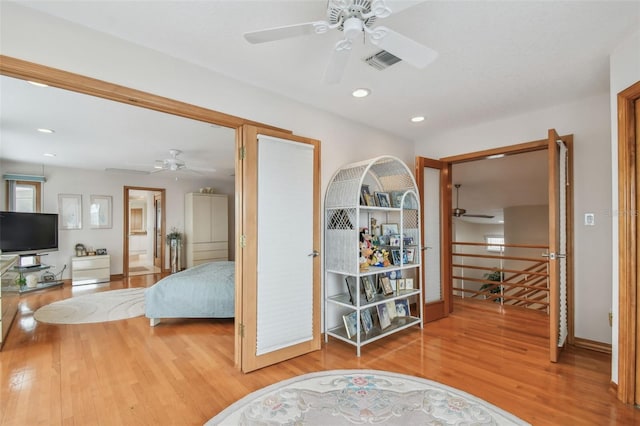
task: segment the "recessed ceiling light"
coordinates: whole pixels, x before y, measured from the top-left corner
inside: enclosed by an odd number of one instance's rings
[[[497,222],[501,223],[504,223],[504,220],[500,220]]]
[[[54,130],[46,128],[38,128],[37,131],[44,133],[51,134],[55,132]]]
[[[33,81],[27,81],[27,83],[28,83],[35,86],[40,87],[50,87],[46,84]]]
[[[494,154],[496,155],[492,155],[485,157],[488,159],[496,159],[505,157],[505,154]]]
[[[370,89],[364,88],[357,88],[359,89],[355,89],[352,93],[352,96],[358,98],[362,98],[367,96],[371,93]]]
[[[415,123],[421,122],[425,120],[425,117],[423,116],[415,116],[411,118],[411,121]]]
[[[43,155],[46,157],[56,157],[56,154],[54,153],[44,153]]]

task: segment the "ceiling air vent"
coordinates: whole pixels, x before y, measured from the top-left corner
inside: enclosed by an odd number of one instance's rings
[[[364,59],[367,64],[378,70],[383,70],[387,68],[396,63],[401,61],[401,59],[394,55],[384,50],[382,50]]]

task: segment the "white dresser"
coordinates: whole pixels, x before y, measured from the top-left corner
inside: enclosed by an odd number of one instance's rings
[[[228,195],[222,194],[187,193],[185,197],[185,244],[187,268],[203,263],[214,261],[228,260],[229,255],[228,248]]]
[[[72,273],[72,285],[78,285],[100,283],[110,281],[110,255],[105,255],[86,256],[76,257],[72,257],[71,265]]]

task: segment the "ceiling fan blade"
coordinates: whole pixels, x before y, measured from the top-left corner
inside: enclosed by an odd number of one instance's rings
[[[352,42],[346,39],[344,40],[340,40],[336,45],[330,57],[324,76],[324,81],[329,84],[337,84],[341,79],[349,59],[351,52]]]
[[[424,68],[432,62],[438,57],[438,52],[415,41],[386,27],[378,26],[370,32],[371,38],[371,42],[376,45],[394,55],[413,66],[420,69]]]
[[[263,43],[273,41],[296,37],[315,33],[320,34],[326,32],[329,28],[329,23],[322,21],[313,22],[298,24],[267,29],[245,33],[244,36],[247,41],[253,44]]]

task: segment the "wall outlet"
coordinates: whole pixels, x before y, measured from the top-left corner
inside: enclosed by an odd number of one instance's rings
[[[585,213],[584,218],[584,222],[585,226],[595,226],[595,214],[593,213]]]

